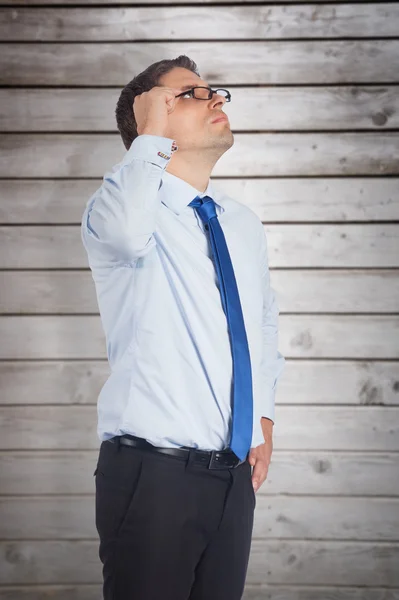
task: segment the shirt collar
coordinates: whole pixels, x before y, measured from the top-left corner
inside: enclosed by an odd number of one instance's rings
[[[197,196],[201,197],[210,196],[219,208],[219,213],[224,212],[225,208],[222,206],[220,196],[213,188],[210,178],[209,180],[207,188],[205,192],[201,192],[184,180],[164,170],[160,187],[159,192],[161,195],[161,201],[176,214],[179,215],[183,210],[187,208],[189,203]]]

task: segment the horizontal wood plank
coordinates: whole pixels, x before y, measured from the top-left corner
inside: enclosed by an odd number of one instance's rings
[[[212,182],[215,188],[251,208],[263,222],[283,221],[287,223],[299,221],[308,222],[384,221],[399,221],[399,177],[353,177],[265,178],[253,179],[212,177]],[[102,183],[101,179],[84,179],[80,180],[66,179],[45,180],[35,179],[6,179],[1,182],[2,190],[0,201],[0,224],[80,224],[85,204]]]
[[[102,592],[102,583],[92,584],[65,584],[31,585],[22,586],[18,585],[7,586],[9,585],[0,585],[0,591],[2,600],[44,600],[44,598],[51,598],[51,600],[100,600]],[[383,600],[378,594],[378,589],[375,596],[368,597],[368,600]],[[354,600],[348,596],[340,596],[338,600]],[[255,600],[256,596],[250,596],[245,600]],[[258,593],[258,587],[254,586],[254,593]],[[287,600],[294,600],[291,596],[287,596]],[[390,596],[386,600],[397,600]]]
[[[204,81],[212,85],[242,84],[323,84],[360,82],[365,83],[395,83],[397,79],[399,39],[361,40],[237,41],[216,41],[211,44],[207,41],[170,42],[72,43],[61,42],[56,45],[44,42],[26,44],[9,42],[3,45],[0,57],[0,85],[19,86],[27,85],[40,86],[46,85],[85,86],[90,82],[90,86],[124,86],[132,77],[132,64],[137,74],[154,62],[164,59],[172,59],[183,53],[194,58]]]
[[[399,407],[296,406],[283,406],[276,406],[276,421],[274,427],[274,443],[276,449],[287,450],[324,450],[399,451]],[[96,405],[84,406],[3,406],[1,411],[0,430],[0,449],[5,450],[31,449],[46,450],[66,449],[85,450],[99,448],[100,444],[96,431],[97,421],[97,409]],[[356,423],[356,435],[352,432]]]
[[[82,6],[90,8],[93,5],[103,5],[101,4],[111,5],[115,4],[119,6],[124,4],[135,5],[141,5],[154,4],[154,0],[82,0],[62,0],[62,5],[67,6],[71,4],[78,6]],[[231,4],[231,0],[192,0],[189,4],[203,4],[211,6],[215,4]],[[60,0],[35,0],[35,5],[42,6],[60,5]],[[240,4],[256,4],[260,2],[267,5],[273,5],[275,2],[271,0],[240,0]],[[2,6],[6,6],[10,5],[15,6],[15,0],[2,0]],[[336,3],[336,0],[314,0],[314,4],[323,4],[332,2]],[[24,6],[32,4],[31,0],[18,0],[18,5]],[[173,4],[187,4],[187,0],[174,0]],[[158,0],[156,4],[168,4],[168,0]],[[285,0],[286,4],[297,3],[298,0]],[[365,3],[367,0],[353,0],[354,3]]]
[[[399,537],[399,498],[324,497],[316,496],[265,496],[262,487],[256,494],[256,504],[253,537],[267,539],[313,539],[365,541],[397,541]],[[97,531],[95,525],[95,493],[87,495],[49,496],[41,495],[37,496],[21,497],[16,496],[0,497],[0,539],[5,540],[26,540],[31,539],[44,540],[97,539]],[[153,488],[147,487],[147,493],[153,496],[158,489],[155,481]]]
[[[319,600],[323,598],[327,600],[399,600],[399,589],[370,587],[326,586],[315,586],[309,587],[305,586],[263,585],[246,584],[242,600]],[[41,600],[50,596],[52,600],[99,600],[102,593],[102,584],[50,585],[42,586],[1,586],[2,600]]]
[[[373,361],[327,360],[318,359],[316,364],[313,359],[291,360],[287,358],[283,375],[278,384],[277,404],[371,405],[394,406],[399,404],[398,362]],[[0,361],[0,378],[2,385],[1,404],[19,405],[42,404],[91,404],[96,402],[102,387],[111,372],[106,360],[59,361],[55,360],[19,361]]]
[[[91,10],[84,8],[29,8],[21,7],[0,9],[0,37],[1,41],[66,42],[106,42],[165,40],[166,41],[227,39],[231,40],[308,38],[373,37],[397,36],[397,24],[399,20],[399,7],[395,2],[377,4],[359,4],[270,6],[207,6],[182,6],[123,8],[98,8]]]
[[[280,312],[311,313],[327,312],[344,313],[384,313],[399,312],[399,270],[377,270],[311,269],[285,270],[273,269],[271,273],[271,284],[277,294]],[[11,271],[0,271],[0,288],[2,292],[0,299],[0,314],[98,314],[99,311],[94,283],[89,269],[80,271]]]
[[[399,543],[379,542],[369,543],[365,542],[280,541],[253,540],[248,568],[247,583],[261,584],[265,582],[279,584],[302,584],[335,585],[333,584],[376,586],[380,585],[397,586],[399,575],[397,568],[399,557]]]
[[[26,0],[4,0],[0,13],[0,36],[4,42],[0,59],[0,104],[5,107],[0,118],[0,177],[4,178],[0,203],[0,268],[0,289],[5,290],[0,301],[0,376],[2,383],[0,422],[0,596],[6,600],[96,600],[101,594],[101,565],[94,519],[94,468],[98,455],[96,397],[110,372],[94,288],[78,229],[85,202],[100,184],[103,173],[125,153],[112,116],[121,88],[132,76],[157,60],[187,54],[197,61],[203,78],[213,86],[232,87],[233,102],[225,107],[235,135],[235,146],[215,165],[215,183],[252,208],[265,223],[273,288],[277,291],[280,309],[280,348],[288,363],[279,387],[273,456],[267,480],[258,494],[252,545],[244,600],[399,600],[399,494],[396,459],[399,449],[399,327],[398,226],[399,139],[398,36],[399,6],[395,3],[340,3],[286,4],[218,5],[206,0],[201,4],[146,6],[99,0],[37,0],[35,8]]]
[[[267,478],[258,493],[268,497],[278,494],[289,495],[374,496],[399,496],[399,478],[395,476],[397,472],[397,453],[366,451],[346,452],[337,450],[333,452],[317,450],[313,451],[299,450],[294,451],[273,449],[272,457]],[[46,494],[50,495],[91,494],[95,492],[94,473],[98,458],[98,448],[91,450],[24,450],[0,451],[1,493],[5,495],[23,495]]]
[[[271,541],[254,539],[252,543],[246,584],[262,584],[307,585],[329,585],[386,586],[399,587],[399,572],[396,567],[399,560],[399,544],[392,542],[307,541]],[[0,541],[0,583],[4,584],[55,583],[60,584],[97,583],[101,582],[101,563],[98,557],[98,541],[45,541],[36,540],[32,541]],[[268,566],[265,573],[265,561]]]
[[[288,358],[322,358],[395,359],[399,358],[399,316],[328,315],[283,315],[279,316],[280,351]],[[106,359],[106,345],[100,317],[96,316],[31,315],[33,316],[0,316],[0,336],[2,343],[0,350],[0,359],[99,359]]]
[[[399,132],[366,132],[362,133],[317,133],[235,134],[233,146],[220,158],[213,171],[214,176],[264,177],[269,176],[312,176],[399,175]],[[103,177],[104,173],[122,160],[125,153],[119,136],[112,134],[3,134],[0,139],[0,177],[16,178],[29,177],[68,177]]]
[[[353,268],[399,267],[399,226],[393,223],[381,224],[326,225],[292,224],[264,225],[267,239],[269,268],[287,267],[304,268],[312,267]],[[80,226],[22,226],[0,226],[0,269],[72,269],[88,267],[88,256],[82,243]]]
[[[232,101],[224,105],[223,110],[228,115],[232,131],[262,131],[351,130],[362,129],[378,130],[399,127],[399,87],[395,85],[357,85],[349,86],[265,87],[231,87]],[[52,132],[85,131],[89,133],[98,132],[117,132],[114,110],[121,92],[120,88],[58,88],[53,89],[27,88],[0,88],[0,104],[2,108],[0,116],[0,132]]]

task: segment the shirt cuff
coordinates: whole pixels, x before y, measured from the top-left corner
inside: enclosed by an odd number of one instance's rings
[[[122,165],[130,163],[134,159],[138,159],[146,161],[165,169],[171,158],[173,152],[175,152],[178,148],[175,140],[165,137],[147,134],[143,134],[136,137],[133,141],[129,149],[125,154],[121,162]]]

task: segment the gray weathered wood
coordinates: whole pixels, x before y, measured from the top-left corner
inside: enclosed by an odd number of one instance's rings
[[[283,315],[279,316],[280,350],[288,358],[320,358],[399,359],[399,317],[384,315]],[[106,347],[104,334],[99,315],[89,316],[36,315],[34,316],[0,316],[0,337],[2,341],[0,348],[0,359],[6,359],[83,359],[106,358]]]
[[[308,541],[299,540],[274,541],[254,539],[252,543],[248,569],[247,584],[264,584],[266,579],[269,584],[300,585],[329,585],[386,586],[399,587],[399,572],[396,567],[399,560],[399,544],[392,542]],[[0,584],[55,583],[62,584],[81,583],[96,583],[101,581],[101,564],[98,558],[98,542],[86,540],[43,541],[35,540],[32,541],[0,541]]]
[[[119,5],[124,4],[134,5],[137,4],[141,5],[154,4],[153,0],[111,0],[79,0],[79,6],[86,6],[91,9],[93,4],[100,5],[105,4],[110,5],[115,4]],[[191,4],[203,4],[211,6],[215,4],[231,4],[231,0],[192,0]],[[245,4],[255,4],[259,2],[268,5],[272,5],[276,3],[271,0],[240,0],[240,3]],[[35,5],[60,5],[60,0],[35,0]],[[14,5],[16,4],[16,0],[2,0],[2,6]],[[314,0],[313,4],[323,4],[332,2],[336,2],[336,0]],[[74,0],[63,0],[62,4],[66,6],[71,4],[76,5],[78,1]],[[18,5],[28,5],[32,4],[32,0],[18,0]],[[186,0],[175,0],[172,4],[187,4]],[[168,4],[167,0],[159,0],[156,4]],[[354,3],[364,3],[366,0],[353,0]],[[297,0],[286,0],[287,4],[297,2]]]
[[[393,2],[313,3],[251,3],[171,2],[80,0],[4,0],[0,13],[0,39],[4,40],[0,57],[0,175],[2,179],[0,199],[0,390],[0,595],[3,600],[98,600],[102,595],[97,533],[94,524],[94,472],[98,451],[96,399],[110,371],[94,288],[78,229],[84,206],[107,170],[121,159],[125,151],[116,127],[114,109],[123,85],[154,61],[186,54],[197,61],[203,79],[215,87],[230,87],[234,102],[225,105],[235,137],[234,147],[218,163],[211,176],[217,186],[255,211],[265,224],[272,280],[280,308],[279,347],[288,362],[278,387],[273,455],[267,480],[258,493],[251,553],[244,600],[399,600],[399,473],[397,460],[399,449],[399,250],[399,5]]]
[[[287,270],[274,269],[271,273],[271,283],[277,294],[280,312],[312,313],[325,312],[387,313],[399,311],[399,270],[360,269],[346,270],[305,269]],[[94,282],[89,269],[80,271],[0,271],[0,314],[43,314],[47,313],[80,314],[90,313],[95,314],[99,312]]]
[[[265,540],[253,540],[251,550],[247,582],[261,584],[265,582],[280,584],[300,583],[305,585],[311,582],[315,584],[333,585],[339,582],[342,586],[351,584],[376,586],[380,585],[397,586],[399,579],[399,572],[397,568],[399,557],[399,544],[383,542],[345,542],[321,541],[317,542],[295,541],[269,542]],[[371,550],[372,557],[367,556]],[[369,569],[372,563],[374,569]]]
[[[102,586],[99,582],[98,584],[71,584],[57,585],[59,584],[16,586],[1,586],[1,596],[2,600],[42,600],[45,598],[51,598],[51,600],[100,600],[102,592]],[[376,590],[375,595],[367,596],[367,600],[383,600],[379,594],[381,591]],[[352,600],[354,599],[344,596],[333,600]],[[246,600],[258,600],[257,597],[253,596],[247,596]],[[258,588],[254,587],[251,594],[258,594]],[[292,596],[287,596],[286,600],[293,600]],[[390,596],[388,600],[396,600],[396,598]],[[290,594],[294,593],[291,590]]]
[[[384,315],[283,315],[279,316],[280,342],[281,353],[288,358],[322,358],[399,359],[399,317]],[[0,336],[2,343],[0,350],[0,359],[6,359],[82,359],[106,358],[106,349],[105,338],[99,316],[68,316],[36,315],[34,316],[0,316]]]
[[[397,363],[395,361],[327,360],[318,359],[316,365],[313,359],[291,360],[287,358],[284,373],[279,382],[277,400],[279,404],[383,405],[392,406],[399,404],[399,383]],[[14,405],[19,404],[91,404],[96,402],[101,389],[111,371],[106,360],[68,360],[64,362],[55,360],[24,361],[0,360],[1,403]]]
[[[274,449],[267,479],[261,489],[263,495],[278,494],[318,494],[367,496],[399,495],[399,478],[392,476],[397,470],[396,454],[372,452],[346,452],[337,451],[333,453],[320,451],[281,451]],[[98,449],[90,451],[27,451],[0,452],[0,461],[2,477],[2,494],[61,494],[94,493],[93,474],[98,456]]]
[[[317,133],[235,134],[235,143],[221,158],[213,170],[213,175],[219,177],[231,176],[250,177],[280,176],[371,175],[397,175],[399,171],[399,132],[361,132],[355,133]],[[122,160],[125,150],[119,135],[107,134],[90,135],[78,134],[3,134],[0,139],[0,177],[101,177],[114,165]]]
[[[247,584],[244,591],[243,600],[345,600],[399,600],[399,590],[391,589],[366,588],[364,587],[359,588],[342,586],[336,587],[330,586],[294,587],[290,587],[282,585],[269,585],[265,584],[256,586],[255,585]],[[78,600],[94,600],[92,597],[85,597]],[[63,596],[59,599],[57,595],[53,600],[64,600]],[[36,598],[24,598],[20,600],[36,600]],[[13,597],[9,598],[7,596],[6,600],[15,600]]]
[[[283,450],[350,450],[399,451],[399,408],[395,407],[295,406],[278,405],[276,409],[276,421],[274,427],[275,448]],[[96,406],[39,406],[3,406],[1,411],[0,430],[0,449],[18,450],[27,449],[74,449],[78,450],[98,448],[100,444],[96,430],[97,421]]]
[[[371,316],[333,315],[329,316],[297,315],[280,315],[282,352],[288,357],[355,358],[399,358],[399,318],[384,316]]]
[[[98,42],[163,40],[168,41],[206,39],[210,40],[221,39],[237,40],[264,39],[366,37],[394,37],[398,35],[399,7],[395,2],[376,4],[340,4],[334,5],[251,6],[209,7],[177,6],[134,8],[99,8],[95,10],[84,8],[11,8],[0,8],[0,38],[4,41],[38,42],[55,41],[59,42],[72,41]]]
[[[286,223],[300,221],[304,222],[355,221],[399,221],[399,177],[331,177],[243,179],[223,179],[212,176],[212,182],[215,188],[252,209],[263,222],[282,221]],[[24,179],[2,180],[0,203],[0,223],[6,224],[47,223],[61,224],[66,223],[80,223],[85,204],[101,184],[103,180],[93,179],[82,180],[64,179],[46,180]]]
[[[215,188],[251,208],[263,222],[282,221],[286,223],[299,221],[303,222],[356,221],[390,221],[399,220],[399,177],[356,177],[262,178],[256,179],[230,178],[223,179],[212,176],[212,182]],[[102,183],[101,179],[86,180],[60,179],[52,180],[17,179],[2,181],[0,201],[0,224],[11,224],[51,224],[80,223],[85,204]]]
[[[365,541],[394,541],[399,539],[399,498],[382,498],[303,496],[267,496],[263,494],[264,484],[256,494],[256,504],[253,537],[267,539],[317,539]],[[38,496],[20,497],[16,496],[0,497],[0,536],[2,540],[20,540],[35,539],[39,540],[96,539],[97,535],[95,524],[95,493],[82,496],[73,495],[63,496]],[[151,494],[151,482],[147,480],[147,493]],[[152,494],[157,490],[155,482]]]
[[[399,127],[399,87],[394,85],[339,85],[335,86],[277,87],[235,87],[230,89],[232,101],[224,105],[223,110],[229,116],[232,131],[279,131],[368,129],[373,130]],[[117,88],[57,88],[53,89],[39,88],[0,88],[0,103],[2,110],[0,116],[0,130],[5,132],[54,131],[117,132],[114,110],[121,91]]]
[[[319,600],[323,597],[323,600],[399,600],[399,589],[353,587],[343,586],[313,586],[309,587],[305,586],[263,585],[246,584],[242,600]],[[51,597],[52,600],[99,600],[102,593],[102,584],[50,585],[44,586],[5,586],[1,588],[2,600],[42,600],[46,597]]]
[[[249,41],[216,41],[211,44],[207,41],[185,42],[83,43],[58,43],[55,50],[54,44],[45,42],[28,44],[11,42],[3,45],[0,57],[0,84],[14,85],[93,86],[111,85],[123,86],[133,77],[132,66],[137,74],[156,61],[175,58],[182,53],[195,58],[203,80],[212,85],[225,84],[262,84],[367,83],[395,83],[398,77],[399,55],[399,39],[366,40]]]
[[[399,496],[399,477],[394,476],[398,471],[397,453],[366,451],[349,452],[339,451],[292,451],[274,449],[267,477],[259,493],[266,496],[277,494],[313,494],[337,496]],[[1,493],[7,495],[61,494],[94,494],[95,488],[93,475],[98,458],[98,448],[91,450],[28,450],[0,451]]]
[[[270,268],[288,267],[303,268],[311,267],[358,268],[399,267],[399,225],[392,223],[382,224],[327,225],[291,224],[265,225]],[[0,268],[15,269],[36,269],[88,268],[88,258],[81,240],[80,226],[32,226],[0,226]]]
[[[317,225],[265,225],[265,231],[268,242],[269,267],[344,267],[396,267],[398,263],[399,240],[395,223],[377,225],[339,225],[335,226]],[[297,239],[292,238],[295,226],[299,234]]]
[[[242,600],[318,600],[322,599],[327,600],[399,600],[399,589],[371,588],[340,586],[336,587],[332,586],[303,586],[297,587],[293,586],[257,585],[246,584]],[[102,593],[102,588],[100,584],[87,584],[71,585],[23,586],[2,587],[2,600],[41,600],[45,597],[50,596],[52,600],[99,600]]]
[[[8,404],[89,404],[96,401],[102,386],[111,372],[108,362],[104,360],[65,361],[65,362],[53,360],[45,361],[0,361],[1,399],[1,403]],[[378,378],[378,370],[371,378]]]

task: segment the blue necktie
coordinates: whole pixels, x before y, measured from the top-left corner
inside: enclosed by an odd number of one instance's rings
[[[230,447],[240,460],[244,460],[251,446],[253,422],[253,408],[252,375],[249,349],[240,300],[233,267],[223,231],[217,217],[215,203],[211,197],[205,196],[201,199],[198,195],[188,206],[195,208],[208,231],[216,270],[218,277],[223,308],[227,318],[233,361],[233,408],[232,431]]]

